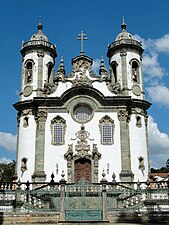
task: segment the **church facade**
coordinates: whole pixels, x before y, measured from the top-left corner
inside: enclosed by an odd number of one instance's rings
[[[149,102],[145,100],[142,73],[142,55],[143,51],[141,43],[134,39],[131,34],[127,32],[124,19],[121,26],[122,30],[108,47],[107,55],[109,62],[109,69],[107,69],[102,58],[100,65],[99,74],[95,74],[92,70],[93,59],[85,55],[82,47],[80,55],[72,59],[72,70],[70,74],[66,74],[63,58],[61,59],[59,67],[55,73],[54,71],[55,61],[57,54],[55,45],[49,42],[47,36],[42,32],[43,26],[39,22],[37,34],[36,32],[27,43],[22,43],[21,53],[22,57],[22,72],[20,92],[20,100],[13,105],[18,112],[18,132],[17,145],[16,178],[22,182],[30,181],[37,182],[51,180],[51,174],[53,173],[55,177],[55,181],[59,181],[61,173],[65,173],[65,178],[68,183],[77,183],[84,179],[89,183],[96,183],[100,181],[103,174],[109,182],[114,176],[117,181],[127,182],[138,181],[146,181],[149,173],[149,159],[147,125],[147,110],[150,106]],[[79,35],[82,45],[86,35],[82,33]]]

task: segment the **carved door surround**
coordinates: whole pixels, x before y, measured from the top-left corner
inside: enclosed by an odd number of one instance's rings
[[[64,156],[67,161],[67,179],[68,183],[76,183],[81,179],[85,178],[87,180],[91,183],[98,182],[98,174],[99,160],[101,156],[101,155],[98,151],[97,145],[93,143],[92,150],[90,144],[88,144],[88,141],[94,141],[88,137],[91,135],[86,131],[84,125],[81,125],[81,129],[75,134],[76,138],[71,140],[77,140],[77,144],[73,148],[73,143],[68,145],[68,149],[65,155]]]

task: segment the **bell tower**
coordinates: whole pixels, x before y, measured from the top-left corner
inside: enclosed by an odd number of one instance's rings
[[[108,47],[107,55],[109,59],[110,70],[111,90],[115,92],[121,99],[130,98],[131,102],[130,101],[125,105],[121,104],[118,111],[117,115],[119,120],[120,129],[121,157],[121,173],[119,174],[121,181],[133,181],[134,177],[135,176],[133,172],[139,169],[142,173],[143,176],[148,174],[149,170],[148,151],[147,118],[147,114],[146,110],[151,105],[144,100],[144,92],[142,72],[142,55],[143,51],[142,44],[133,38],[132,36],[126,29],[127,26],[124,21],[124,17],[123,16],[121,27],[122,31],[117,36],[114,42],[111,43]],[[136,160],[139,165],[135,167]],[[142,179],[140,175],[138,175],[139,179]],[[146,149],[143,151],[140,149]]]
[[[115,40],[112,44],[109,45],[107,55],[109,59],[109,62],[111,70],[111,79],[112,85],[119,85],[121,88],[121,93],[122,95],[135,97],[139,99],[144,99],[143,81],[142,76],[142,52],[143,54],[142,44],[133,38],[131,34],[127,32],[126,28],[127,26],[124,21],[124,17],[121,25],[122,31],[117,36]]]
[[[54,79],[54,69],[55,59],[57,55],[56,48],[53,44],[49,42],[47,37],[42,31],[43,27],[40,22],[37,27],[38,31],[34,34],[33,34],[28,42],[22,44],[21,52],[22,58],[22,72],[20,92],[20,101],[14,105],[18,112],[17,118],[18,122],[18,129],[17,152],[17,158],[16,162],[17,166],[16,176],[25,181],[30,179],[30,173],[33,181],[45,181],[46,177],[46,173],[44,172],[45,150],[45,124],[47,117],[47,112],[43,109],[42,105],[34,102],[36,98],[44,98],[49,92],[55,88]]]
[[[43,27],[41,23],[39,23],[37,27],[38,29],[37,33],[33,34],[29,42],[23,43],[22,44],[21,52],[22,56],[22,72],[21,91],[20,95],[21,97],[20,101],[25,100],[31,99],[34,97],[38,97],[42,96],[44,85],[48,84],[52,84],[53,80],[55,59],[57,55],[55,46],[49,42],[47,37],[42,31]]]

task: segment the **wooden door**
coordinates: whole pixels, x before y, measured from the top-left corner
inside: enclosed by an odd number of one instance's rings
[[[80,179],[84,179],[88,181],[90,184],[91,182],[91,164],[90,160],[84,159],[80,159],[75,161],[74,170],[74,177],[75,183],[78,183]]]

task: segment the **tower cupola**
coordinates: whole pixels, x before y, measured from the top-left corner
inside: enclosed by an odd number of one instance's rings
[[[33,34],[30,40],[32,41],[33,40],[40,40],[47,41],[48,43],[48,39],[46,35],[42,32],[43,26],[40,22],[37,27],[38,28],[38,32],[35,34]]]
[[[30,41],[26,42],[27,43],[22,43],[21,54],[24,56],[26,53],[26,51],[36,47],[37,48],[43,48],[51,52],[52,56],[55,58],[57,56],[55,44],[54,46],[53,44],[49,42],[48,37],[42,32],[43,26],[40,22],[37,27],[38,31],[34,34],[31,36]]]
[[[22,43],[21,53],[22,55],[22,72],[21,93],[20,91],[21,100],[28,100],[33,98],[34,97],[38,97],[43,96],[44,92],[44,86],[53,86],[54,81],[54,71],[55,59],[57,56],[56,50],[56,46],[54,44],[50,43],[47,36],[42,32],[43,28],[43,27],[42,23],[39,23],[37,27],[38,31],[34,34],[33,34],[28,42]]]
[[[127,25],[124,21],[124,17],[123,16],[121,27],[122,31],[117,35],[115,41],[111,43],[108,47],[107,55],[109,59],[112,86],[116,86],[118,84],[121,88],[121,94],[124,95],[132,96],[134,98],[144,99],[143,81],[142,76],[142,54],[143,52],[142,43],[136,40],[126,29]]]

